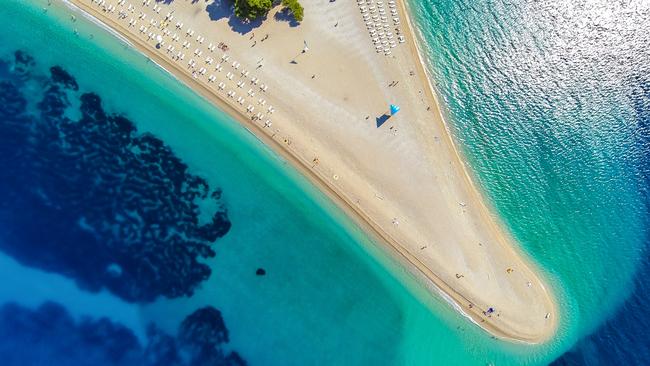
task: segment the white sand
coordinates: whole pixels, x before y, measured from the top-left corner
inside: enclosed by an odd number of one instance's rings
[[[70,0],[129,39],[138,48],[196,90],[235,116],[254,133],[288,159],[382,243],[408,268],[430,281],[456,301],[461,309],[478,324],[498,337],[534,343],[543,342],[553,335],[557,326],[556,304],[533,268],[485,205],[480,193],[472,183],[448,133],[418,56],[401,0],[398,7],[407,42],[391,49],[391,57],[376,53],[356,2],[349,0],[328,1],[304,0],[305,20],[297,27],[273,17],[279,8],[274,10],[262,24],[242,34],[232,30],[228,7],[200,1],[175,0],[170,5],[129,1],[119,6],[117,0],[109,0],[101,7],[90,0]],[[214,70],[224,52],[208,50],[208,44],[227,43],[231,58],[220,73]],[[378,128],[375,119],[387,111],[389,103],[400,105],[402,111]],[[147,40],[147,33],[162,34],[161,28],[170,30],[172,34],[162,36],[166,44],[156,51],[156,40]],[[162,20],[172,9],[174,19],[163,26],[151,27],[148,19]],[[135,7],[125,19],[118,19],[119,10],[127,10],[129,3]],[[206,7],[217,10],[217,19],[211,20]],[[261,122],[249,119],[258,112],[265,112]],[[181,49],[185,56],[183,61],[171,60]],[[190,76],[203,67],[207,68],[206,75]],[[116,6],[115,13],[102,10],[108,4]],[[144,34],[137,31],[144,23],[150,28]],[[213,65],[205,64],[206,55],[215,58]],[[257,86],[250,84],[253,76],[262,79]],[[188,39],[193,44],[186,50],[180,46]],[[164,49],[171,43],[176,51],[168,54]],[[491,307],[496,311],[490,317],[482,313]],[[235,90],[237,97],[227,98],[225,92]],[[242,105],[235,102],[240,95],[248,100]],[[185,36],[188,27],[196,31],[192,37]],[[224,92],[217,89],[218,82],[227,84]],[[196,47],[204,52],[200,58],[193,54]],[[231,66],[234,60],[242,64],[237,71]],[[231,81],[225,78],[227,71],[236,74]],[[142,10],[148,15],[144,21],[137,17]],[[178,20],[185,24],[181,31],[175,29]],[[268,118],[273,123],[269,129],[262,126]],[[241,78],[241,70],[249,70],[249,77]],[[269,104],[277,110],[272,114],[266,113]],[[181,37],[177,43],[171,39],[175,32]],[[240,79],[246,83],[242,89],[235,85]],[[301,54],[305,40],[310,50]],[[190,59],[197,61],[194,68],[187,66]],[[245,111],[249,104],[255,108],[252,114]],[[210,75],[215,75],[215,83],[206,82]],[[267,101],[264,107],[258,103],[260,96]],[[134,27],[127,25],[132,18],[138,22]],[[252,88],[256,97],[249,97],[246,92]],[[266,92],[259,91],[262,84],[269,85]],[[198,35],[206,38],[202,44],[196,41]],[[400,81],[394,88],[388,86],[391,81]],[[162,8],[156,15],[153,4]]]

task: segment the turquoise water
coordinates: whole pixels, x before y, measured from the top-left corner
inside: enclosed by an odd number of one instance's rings
[[[647,203],[647,123],[639,114],[648,108],[639,91],[648,81],[648,21],[650,14],[647,2],[635,1],[615,4],[607,1],[426,1],[410,2],[430,71],[446,107],[445,114],[479,181],[496,209],[514,235],[544,268],[563,301],[562,336],[567,344],[591,332],[625,300],[640,291],[632,285],[636,273],[647,261],[645,253],[649,213]],[[640,364],[648,363],[647,342],[636,339],[626,343],[605,342],[610,352],[642,345],[644,355],[632,362]],[[624,339],[629,329],[624,327],[618,331]],[[615,359],[604,359],[603,364],[617,363]],[[636,320],[646,319],[637,310]]]
[[[43,11],[46,2],[1,1],[0,24],[4,34],[18,35],[0,42],[0,57],[7,58],[19,49],[35,57],[34,71],[23,89],[36,102],[44,92],[38,81],[48,76],[50,66],[59,65],[75,77],[81,92],[95,92],[105,112],[121,115],[133,122],[139,133],[149,132],[162,141],[188,166],[188,171],[223,191],[221,197],[231,228],[215,242],[215,258],[199,258],[213,270],[210,276],[196,287],[192,295],[133,302],[113,290],[90,291],[77,285],[72,277],[17,262],[8,254],[2,254],[0,273],[18,279],[0,287],[0,302],[13,301],[32,310],[47,300],[59,303],[76,319],[105,317],[128,328],[145,345],[151,323],[171,335],[194,309],[209,305],[219,309],[229,333],[228,350],[237,352],[248,364],[394,364],[425,365],[546,364],[604,321],[629,294],[645,240],[646,213],[638,206],[641,200],[634,137],[634,112],[618,80],[626,65],[617,65],[615,77],[603,78],[606,64],[571,78],[580,65],[542,64],[546,57],[559,57],[548,48],[564,39],[545,28],[548,18],[530,19],[525,13],[550,11],[530,4],[473,3],[471,7],[459,2],[419,3],[412,9],[426,46],[426,54],[453,129],[490,200],[526,250],[540,263],[562,301],[562,326],[557,338],[544,346],[515,345],[494,340],[459,316],[437,297],[432,298],[290,167],[229,118],[112,36],[78,16],[73,23],[69,10],[56,4]],[[74,92],[66,116],[79,119],[79,99]],[[266,276],[255,276],[256,268],[265,268]],[[209,205],[201,208],[211,213],[216,209]],[[33,103],[27,109],[43,108]]]

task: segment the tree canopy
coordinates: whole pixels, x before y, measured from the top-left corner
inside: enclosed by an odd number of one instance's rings
[[[282,5],[288,8],[293,15],[295,19],[295,20],[299,22],[303,20],[304,12],[304,10],[300,3],[296,0],[282,0]]]
[[[254,20],[260,17],[265,15],[269,12],[272,7],[272,0],[235,0],[234,4],[235,6],[235,15],[240,18],[250,20]]]
[[[235,14],[238,18],[250,21],[254,20],[263,16],[266,16],[273,6],[274,0],[234,0],[234,4]],[[298,0],[282,0],[281,3],[293,16],[297,22],[302,22],[304,15],[304,9]]]

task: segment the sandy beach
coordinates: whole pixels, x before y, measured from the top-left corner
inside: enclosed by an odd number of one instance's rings
[[[228,5],[218,0],[177,0],[162,2],[135,0],[67,0],[78,9],[69,11],[77,17],[81,10],[111,28],[153,61],[235,118],[252,133],[291,163],[325,193],[427,286],[443,291],[479,326],[498,338],[539,344],[553,337],[558,323],[557,303],[537,271],[486,204],[482,194],[474,184],[450,135],[419,54],[405,4],[400,0],[395,2],[396,16],[389,14],[385,33],[392,31],[395,47],[389,41],[377,50],[358,1],[335,1],[301,0],[306,12],[304,22],[296,24],[276,7],[265,20],[244,24],[236,19]],[[389,118],[385,116],[391,104],[399,105],[400,112]],[[393,8],[383,1],[387,13]],[[397,28],[404,39],[403,44],[398,37]]]

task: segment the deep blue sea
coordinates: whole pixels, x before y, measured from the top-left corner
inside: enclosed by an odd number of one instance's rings
[[[552,364],[556,366],[567,365],[645,365],[650,364],[650,340],[647,333],[650,328],[650,316],[646,307],[650,302],[650,256],[647,252],[650,248],[650,235],[648,233],[641,257],[641,265],[634,277],[633,290],[625,301],[607,321],[592,333],[582,339],[570,350]],[[645,77],[641,77],[631,82],[636,82],[635,89],[630,96],[634,107],[638,125],[636,136],[639,151],[645,156],[642,183],[639,187],[645,198],[638,203],[650,214],[650,73]]]
[[[649,303],[650,151],[650,2],[642,1],[413,0],[409,3],[424,55],[450,127],[481,187],[510,231],[542,269],[561,305],[560,328],[555,339],[544,345],[513,344],[496,340],[465,320],[444,301],[423,289],[300,175],[230,118],[113,36],[56,1],[0,0],[0,177],[0,365],[528,365],[650,365]]]

